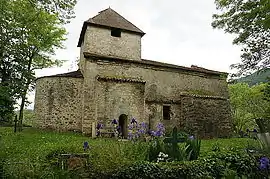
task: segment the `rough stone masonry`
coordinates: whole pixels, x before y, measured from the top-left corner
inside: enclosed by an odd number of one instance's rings
[[[141,59],[141,39],[145,33],[116,12],[110,8],[102,11],[97,15],[84,22],[78,44],[81,49],[79,67],[77,71],[57,75],[41,77],[37,79],[35,102],[36,126],[42,128],[49,128],[61,131],[75,130],[91,135],[93,124],[100,122],[106,125],[113,119],[119,119],[122,128],[126,129],[130,119],[135,118],[140,122],[145,122],[149,124],[149,128],[154,129],[158,122],[164,123],[168,131],[175,125],[182,130],[204,138],[221,137],[226,137],[231,134],[232,128],[229,99],[228,101],[227,73],[210,70],[196,66],[186,67]],[[127,137],[127,129],[122,136]]]

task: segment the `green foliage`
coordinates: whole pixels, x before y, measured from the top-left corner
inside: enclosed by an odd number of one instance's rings
[[[84,137],[79,134],[71,133],[61,133],[50,131],[43,131],[30,128],[25,129],[20,133],[13,133],[13,128],[0,128],[0,159],[3,159],[3,164],[4,176],[8,178],[69,178],[86,176],[86,178],[107,178],[121,176],[135,177],[146,176],[153,176],[166,178],[176,178],[182,176],[186,177],[199,178],[202,176],[210,176],[208,170],[214,172],[214,168],[217,167],[216,173],[220,173],[227,168],[228,163],[223,165],[224,157],[227,155],[233,159],[225,159],[236,163],[233,158],[239,153],[231,151],[244,151],[248,142],[252,143],[254,140],[243,138],[202,140],[199,160],[179,162],[162,162],[158,164],[144,162],[148,151],[149,142],[133,142],[127,141],[123,142],[112,139],[92,139],[88,137]],[[57,155],[61,153],[83,153],[83,141],[88,141],[90,148],[89,152],[90,158],[89,158],[91,169],[83,172],[77,171],[65,171],[57,169]],[[212,147],[215,142],[219,144],[220,152],[213,152]],[[239,167],[241,163],[240,157],[237,164],[230,165],[229,169],[236,171],[233,166]],[[204,161],[207,157],[213,158],[213,163],[206,163],[209,161]],[[215,160],[212,156],[220,154],[219,160]],[[220,163],[222,164],[220,167],[216,166]],[[180,148],[185,146],[180,144]],[[142,171],[146,172],[145,175]]]
[[[168,161],[184,161],[189,160],[187,161],[199,159],[201,144],[201,140],[196,139],[192,138],[187,138],[187,134],[186,133],[178,132],[176,127],[174,127],[170,137],[166,137],[165,139],[156,138],[149,144],[149,148],[147,158],[148,161],[153,162],[159,161],[158,159],[160,158],[159,153],[163,153],[168,155],[168,159],[165,160]]]
[[[28,90],[33,90],[35,75],[35,70],[60,65],[63,61],[53,58],[56,49],[63,48],[63,42],[65,39],[66,30],[62,26],[69,21],[68,19],[72,18],[73,10],[76,0],[67,1],[59,0],[60,1],[52,0],[11,0],[13,1],[0,0],[1,7],[0,22],[1,28],[0,35],[1,39],[0,48],[0,82],[1,80],[0,91],[5,86],[8,90],[5,96],[6,97],[5,101],[14,103],[15,99],[21,99],[20,112],[19,119],[22,120],[24,107],[27,100],[26,95]],[[11,113],[13,109],[10,108],[11,104],[7,103],[4,107]]]
[[[220,147],[219,143],[214,143],[212,147],[212,151],[217,152],[219,152],[221,150]]]
[[[13,97],[12,97],[10,89],[6,86],[1,85],[0,88],[0,121],[0,125],[7,124],[11,124],[12,122],[13,116],[14,112],[13,114],[14,107],[13,107],[15,102],[14,101]]]
[[[161,152],[165,153],[165,149],[164,144],[162,140],[163,139],[155,138],[154,140],[149,143],[149,146],[146,159],[151,162],[156,162],[159,154]]]
[[[269,81],[269,79],[268,79],[270,75],[270,69],[268,68],[264,69],[263,69],[255,72],[247,76],[243,77],[240,78],[235,80],[234,82],[239,83],[246,83],[250,86],[259,85],[261,83],[265,83]]]
[[[201,140],[197,139],[187,139],[186,142],[186,148],[187,146],[186,152],[188,155],[188,160],[197,160],[200,154],[201,142]]]
[[[146,178],[150,179],[165,178],[166,174],[167,173],[162,173],[161,167],[156,164],[147,162],[138,162],[136,163],[135,163],[129,167],[125,167],[121,170],[115,174],[111,175],[113,176],[108,176],[108,178],[114,178],[137,179]]]
[[[265,98],[264,92],[263,92],[266,87],[266,84],[262,84],[250,87],[245,83],[236,83],[238,84],[229,85],[229,90],[231,106],[233,117],[233,123],[235,127],[235,131],[239,134],[239,131],[247,129],[247,128],[252,129],[256,127],[256,124],[260,127],[259,123],[255,123],[261,118],[266,126],[269,122],[268,118],[269,114],[269,108],[270,104]],[[259,129],[262,130],[262,128]]]
[[[220,13],[213,15],[212,27],[222,29],[228,33],[236,34],[236,37],[232,43],[243,46],[243,52],[241,56],[242,60],[242,63],[232,65],[232,67],[239,69],[238,76],[250,70],[255,70],[269,66],[270,43],[269,38],[270,40],[270,5],[269,0],[240,0],[236,1],[228,0],[215,0],[216,6]]]
[[[166,152],[173,161],[178,161],[185,160],[186,158],[186,149],[189,147],[179,147],[178,143],[181,143],[186,141],[186,138],[182,137],[179,138],[178,135],[177,129],[178,128],[174,127],[172,132],[171,137],[168,137],[163,140],[163,141],[165,144],[165,154]]]
[[[233,152],[221,153],[219,152],[207,157],[197,160],[186,162],[173,162],[156,164],[154,163],[142,162],[136,163],[131,166],[126,167],[115,174],[113,174],[108,178],[155,178],[159,179],[166,178],[218,178],[241,177],[252,178],[256,177],[258,178],[262,176],[258,169],[257,161],[256,158],[241,152]]]

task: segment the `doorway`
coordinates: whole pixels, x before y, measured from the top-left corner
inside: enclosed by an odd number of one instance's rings
[[[119,121],[120,133],[121,137],[126,138],[127,138],[128,134],[128,129],[127,131],[128,126],[127,121],[127,115],[125,114],[121,114],[119,117]]]

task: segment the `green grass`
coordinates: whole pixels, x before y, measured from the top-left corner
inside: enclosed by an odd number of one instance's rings
[[[14,133],[12,128],[0,127],[0,152],[0,157],[5,158],[5,164],[4,169],[12,176],[35,176],[39,178],[42,176],[47,176],[50,170],[46,156],[60,149],[68,153],[83,153],[83,142],[88,141],[91,148],[89,152],[90,156],[91,169],[95,171],[102,171],[104,172],[113,170],[133,163],[137,161],[141,161],[145,159],[147,147],[147,143],[145,142],[134,143],[130,142],[119,142],[113,139],[92,139],[88,137],[85,137],[80,134],[70,133],[61,133],[49,131],[43,131],[31,128],[26,128],[20,133]],[[214,145],[218,144],[219,148],[224,151],[233,149],[244,150],[248,143],[254,143],[254,141],[250,139],[233,138],[231,139],[219,139],[203,140],[201,147],[201,157],[207,156],[211,152]]]
[[[5,170],[9,172],[13,172],[12,175],[19,176],[31,176],[37,173],[47,172],[43,170],[43,169],[49,161],[45,158],[50,154],[60,150],[64,151],[67,153],[84,153],[83,148],[83,142],[88,141],[91,148],[89,152],[90,156],[92,170],[99,170],[106,171],[113,170],[132,163],[136,161],[144,160],[146,148],[147,147],[146,143],[119,142],[112,139],[92,139],[88,137],[85,137],[80,134],[68,133],[62,133],[45,131],[29,128],[24,129],[22,133],[14,133],[12,128],[6,128],[0,127],[0,134],[1,138],[0,145],[0,157],[5,158]],[[22,173],[28,171],[28,174]]]

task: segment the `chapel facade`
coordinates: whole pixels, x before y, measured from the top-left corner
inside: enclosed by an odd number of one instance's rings
[[[127,125],[133,117],[138,121],[148,123],[150,129],[154,129],[157,123],[161,122],[169,129],[176,126],[180,129],[205,138],[214,137],[225,137],[230,135],[232,128],[228,90],[226,79],[228,74],[195,66],[186,67],[142,59],[141,54],[141,39],[145,33],[109,7],[97,15],[84,22],[78,43],[80,53],[79,70],[72,72],[38,78],[36,82],[35,109],[36,119],[35,123],[36,127],[53,129],[61,131],[75,130],[87,134],[91,134],[97,123],[109,124],[112,119],[118,119],[125,137],[127,136]]]

